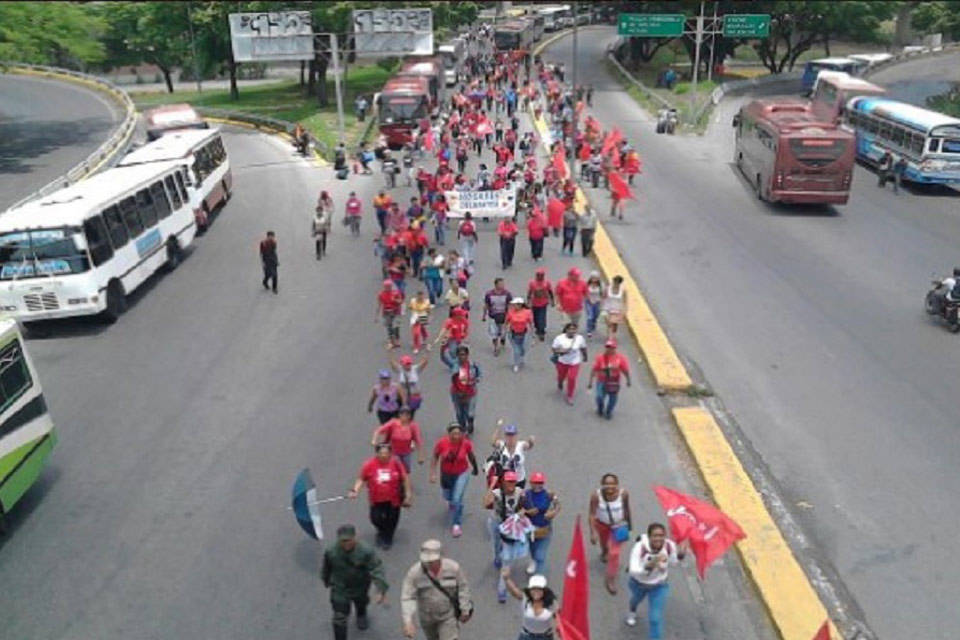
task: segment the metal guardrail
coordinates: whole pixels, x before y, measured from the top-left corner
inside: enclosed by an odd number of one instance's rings
[[[244,123],[262,130],[292,134],[296,126],[294,122],[239,111],[195,106],[194,108],[204,117],[216,118]],[[313,134],[307,132],[311,142],[323,157],[329,159],[332,152],[325,143],[316,138]]]
[[[650,98],[660,103],[665,108],[674,108],[674,105],[657,94],[627,71],[617,59],[613,52],[613,48],[607,49],[607,57],[613,63],[623,76],[629,80],[633,84],[643,93]]]
[[[69,171],[13,204],[8,208],[13,209],[35,199],[40,198],[82,180],[116,159],[126,147],[135,129],[137,117],[134,104],[126,93],[111,83],[90,75],[70,70],[47,66],[10,62],[0,62],[0,72],[45,76],[86,85],[107,95],[120,106],[124,113],[124,118],[120,125],[105,142]]]

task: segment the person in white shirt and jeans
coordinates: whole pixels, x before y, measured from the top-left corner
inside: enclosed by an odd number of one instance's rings
[[[633,627],[637,624],[636,609],[645,597],[649,599],[649,629],[648,638],[655,640],[662,637],[662,621],[666,600],[669,592],[668,573],[668,565],[677,563],[684,558],[686,551],[686,542],[679,546],[666,536],[666,529],[663,524],[653,523],[648,526],[646,535],[641,535],[631,551],[628,565],[630,597],[628,614],[625,620],[626,625]]]

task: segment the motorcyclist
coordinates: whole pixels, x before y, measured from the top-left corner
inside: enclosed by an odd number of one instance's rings
[[[953,268],[953,275],[945,278],[941,281],[941,285],[945,301],[952,304],[960,303],[960,267]]]
[[[346,168],[346,149],[344,143],[340,142],[335,149],[334,170],[339,171]]]

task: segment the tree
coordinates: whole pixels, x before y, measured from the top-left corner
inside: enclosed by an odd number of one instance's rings
[[[50,64],[69,67],[80,67],[103,60],[105,56],[105,48],[98,39],[105,29],[105,23],[84,5],[70,2],[0,2],[0,60],[8,60],[39,64]]]
[[[190,54],[188,14],[186,3],[180,2],[114,2],[100,6],[104,18],[111,26],[104,39],[109,54],[108,59],[115,66],[145,62],[156,65],[163,75],[168,91],[173,93],[172,72],[174,68],[182,66]]]
[[[936,1],[932,2],[924,2],[917,5],[912,14],[911,24],[913,28],[925,33],[941,33],[953,40],[960,39],[960,2],[949,1]]]

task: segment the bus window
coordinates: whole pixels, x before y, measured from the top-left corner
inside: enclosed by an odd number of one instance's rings
[[[790,149],[794,157],[802,164],[812,167],[820,167],[828,165],[843,156],[847,148],[847,141],[835,139],[803,138],[790,138]]]
[[[174,209],[179,209],[182,205],[182,199],[180,193],[177,188],[173,176],[167,176],[164,180],[168,193],[173,204]]]
[[[113,257],[113,250],[109,241],[106,227],[103,220],[98,214],[85,220],[83,226],[87,241],[88,249],[94,266],[98,266],[109,260]]]
[[[956,139],[943,139],[941,146],[941,153],[947,153],[960,154],[960,140]]]
[[[176,171],[175,176],[176,182],[180,192],[181,201],[184,203],[189,202],[189,198],[187,190],[185,185],[184,174],[180,171]]]
[[[126,198],[119,203],[120,210],[128,231],[131,238],[135,238],[141,234],[145,227],[140,220],[137,210],[137,204],[133,196]]]
[[[171,214],[172,210],[170,203],[166,195],[162,182],[159,181],[152,184],[150,188],[150,193],[154,202],[159,219],[165,219]]]
[[[141,189],[136,195],[140,220],[147,229],[156,225],[158,220],[156,209],[154,205],[152,197],[147,189]]]
[[[33,382],[22,354],[22,348],[19,341],[14,341],[0,353],[0,411],[4,411],[8,408],[32,386]]]
[[[102,214],[106,224],[111,242],[115,251],[126,245],[129,239],[128,235],[118,208],[115,204],[103,210]]]
[[[922,135],[913,132],[909,137],[909,150],[917,157],[923,154],[924,138]]]
[[[897,146],[903,148],[905,147],[904,140],[904,135],[905,133],[903,129],[899,127],[894,127],[892,131],[891,141]]]

